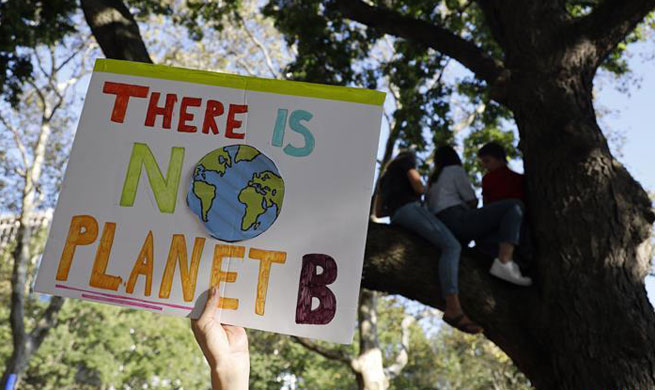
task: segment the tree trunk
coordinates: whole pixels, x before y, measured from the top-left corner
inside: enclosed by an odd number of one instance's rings
[[[542,365],[533,376],[534,383],[546,383],[549,388],[572,389],[655,389],[655,317],[644,288],[649,262],[640,249],[647,243],[653,218],[650,202],[644,190],[612,156],[595,118],[592,102],[592,75],[574,71],[553,78],[553,74],[519,75],[514,82],[509,98],[521,136],[530,197],[529,204],[535,218],[535,231],[539,252],[537,288],[541,304],[532,310],[534,326],[548,324],[536,334],[541,349],[546,350],[546,365]]]
[[[360,390],[385,390],[389,387],[389,382],[385,375],[382,354],[379,345],[377,329],[377,300],[376,293],[365,289],[361,289],[359,298],[358,311],[359,342],[360,346],[358,357],[353,358],[351,365],[356,375],[358,386]]]
[[[140,33],[138,26],[129,10],[121,0],[81,0],[81,6],[88,24],[96,40],[107,58],[152,63]]]
[[[28,359],[25,348],[25,343],[14,335],[13,340],[13,348],[11,356],[7,360],[5,364],[5,369],[0,383],[3,389],[5,389],[9,380],[10,376],[14,375],[13,382],[17,385],[18,380],[25,369],[27,367]],[[8,390],[12,390],[15,388],[11,388]]]
[[[56,323],[58,312],[63,304],[63,299],[59,297],[53,297],[35,327],[28,333],[25,328],[24,320],[27,284],[29,263],[32,258],[31,247],[32,242],[30,219],[37,206],[36,187],[42,173],[46,151],[46,147],[52,131],[50,123],[55,110],[43,99],[42,104],[42,119],[39,136],[33,150],[33,160],[31,166],[25,166],[24,183],[19,220],[16,236],[16,246],[12,252],[13,268],[11,283],[10,318],[13,347],[12,354],[5,364],[5,369],[0,383],[4,389],[11,375],[15,375],[15,384],[17,385],[32,355],[39,348],[49,331]]]
[[[592,72],[553,72],[514,72],[506,102],[514,113],[520,132],[529,191],[529,205],[537,248],[535,286],[528,288],[514,287],[489,277],[485,259],[470,252],[464,253],[460,270],[461,295],[465,311],[485,328],[485,334],[505,351],[538,389],[655,389],[655,314],[648,300],[644,285],[649,263],[645,254],[653,217],[650,202],[644,190],[612,156],[595,118],[592,102]],[[412,298],[436,307],[443,307],[437,284],[437,252],[424,242],[398,229],[372,224],[369,228],[363,286]]]
[[[16,246],[12,252],[13,264],[11,283],[12,290],[11,297],[10,325],[12,331],[13,351],[6,364],[1,383],[4,387],[12,373],[19,379],[27,365],[30,353],[28,349],[29,343],[29,336],[26,332],[24,321],[26,284],[30,255],[30,231],[28,225],[29,218],[34,208],[35,194],[35,185],[32,174],[34,170],[30,169],[26,174],[18,226],[16,236]]]
[[[12,289],[11,300],[10,323],[12,334],[13,347],[12,354],[6,363],[1,382],[4,388],[11,374],[16,375],[16,383],[27,366],[31,353],[28,349],[29,345],[29,336],[26,332],[24,322],[26,282],[28,270],[28,261],[30,257],[30,232],[27,226],[29,216],[33,210],[34,194],[33,184],[30,179],[26,179],[27,194],[23,197],[22,210],[16,236],[16,245],[12,253],[13,263],[13,269],[11,283]]]

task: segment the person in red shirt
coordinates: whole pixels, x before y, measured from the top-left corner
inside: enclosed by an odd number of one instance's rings
[[[496,142],[489,142],[479,149],[477,154],[481,164],[486,173],[483,177],[482,182],[482,189],[483,201],[484,205],[506,199],[518,199],[525,203],[525,191],[524,176],[510,169],[507,165],[507,155],[503,146]],[[521,231],[521,237],[519,245],[517,248],[517,262],[522,270],[529,273],[530,261],[533,256],[533,248],[532,241],[527,223],[524,221]],[[485,252],[494,253],[489,244],[484,243],[479,248]]]
[[[503,146],[495,142],[491,142],[484,145],[478,152],[478,157],[482,166],[487,171],[482,180],[482,192],[484,205],[490,203],[505,199],[518,199],[525,202],[524,195],[524,186],[523,175],[515,172],[507,166],[507,157]]]

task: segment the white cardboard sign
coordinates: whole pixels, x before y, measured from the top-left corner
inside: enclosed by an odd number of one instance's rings
[[[221,298],[219,308],[220,321],[241,326],[344,343],[352,341],[365,244],[384,94],[376,91],[253,78],[111,60],[97,60],[89,87],[52,225],[36,281],[36,291],[153,311],[178,316],[198,317],[210,286],[218,284]]]

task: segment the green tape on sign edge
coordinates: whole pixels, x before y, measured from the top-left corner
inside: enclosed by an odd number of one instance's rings
[[[206,71],[128,61],[108,59],[97,59],[94,68],[94,72],[100,72],[194,83],[261,92],[334,100],[381,106],[384,102],[387,93],[369,89],[335,86],[285,80],[265,79]]]

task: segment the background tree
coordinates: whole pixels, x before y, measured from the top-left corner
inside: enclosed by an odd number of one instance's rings
[[[388,388],[405,390],[448,389],[486,390],[490,389],[505,390],[527,390],[531,387],[528,381],[517,369],[500,349],[482,336],[470,336],[439,326],[439,316],[401,298],[378,296],[377,309],[377,334],[383,367],[392,368],[403,354],[403,350],[407,351],[402,370],[394,374],[387,373]],[[345,390],[361,388],[361,382],[352,366],[362,354],[361,343],[355,343],[351,346],[337,346],[323,342],[303,340],[291,341],[288,337],[262,332],[248,332],[251,339],[251,352],[256,352],[252,359],[255,368],[252,373],[251,388],[255,390],[278,390],[282,383],[284,389],[313,389],[336,388]],[[280,381],[276,381],[269,370],[272,366],[277,373]],[[266,359],[266,366],[258,365],[259,359]]]
[[[116,389],[139,388],[170,389],[210,389],[206,375],[208,368],[188,329],[188,321],[164,316],[154,322],[150,313],[73,300],[69,300],[60,312],[57,325],[30,362],[20,388],[25,390],[50,389]]]
[[[11,276],[10,322],[13,347],[11,356],[7,359],[2,382],[6,382],[11,374],[19,376],[24,371],[30,358],[40,346],[50,330],[57,323],[57,315],[63,303],[63,298],[53,297],[45,308],[41,308],[27,292],[37,259],[43,249],[35,247],[30,223],[36,210],[52,205],[53,198],[46,196],[57,188],[63,172],[55,167],[60,167],[66,157],[72,131],[71,119],[61,108],[75,100],[74,88],[77,82],[89,68],[88,59],[91,49],[86,38],[64,40],[64,46],[69,46],[69,50],[63,54],[58,54],[53,46],[38,46],[27,55],[38,68],[34,76],[27,80],[28,87],[19,103],[11,108],[4,104],[0,108],[0,126],[2,136],[3,150],[8,151],[3,157],[3,209],[13,211],[18,215],[14,246],[11,252],[14,267]],[[70,64],[65,73],[61,71]]]
[[[395,355],[386,366],[383,357],[384,352],[381,347],[378,330],[378,298],[375,292],[363,289],[360,293],[358,308],[358,331],[359,347],[356,355],[352,355],[341,348],[326,347],[320,344],[305,338],[293,338],[302,346],[328,359],[342,363],[350,369],[356,377],[358,388],[362,390],[385,390],[389,388],[391,380],[398,376],[407,365],[409,352],[410,327],[416,318],[408,314],[399,320],[401,325],[394,341],[400,345]]]
[[[23,83],[33,78],[33,69],[30,54],[19,50],[23,47],[34,47],[40,44],[51,45],[67,34],[74,31],[74,25],[67,11],[76,8],[75,0],[52,0],[48,2],[48,6],[44,7],[40,0],[8,0],[0,2],[0,93],[14,105],[18,103],[18,99]]]

